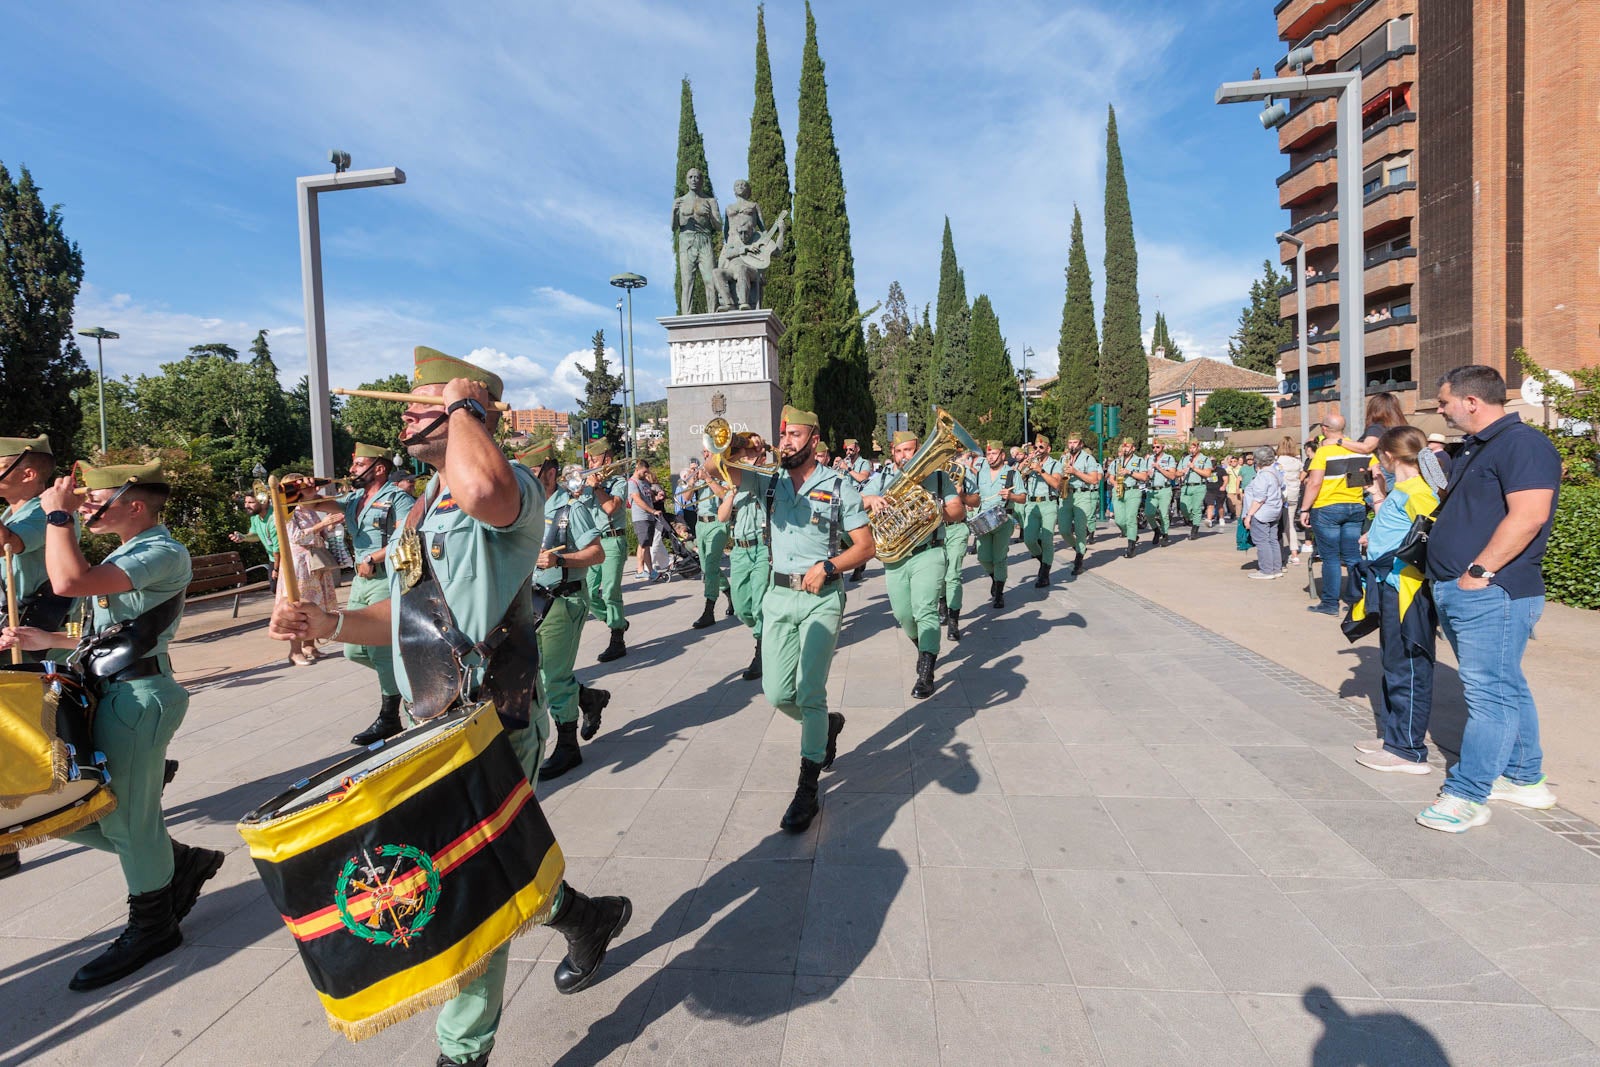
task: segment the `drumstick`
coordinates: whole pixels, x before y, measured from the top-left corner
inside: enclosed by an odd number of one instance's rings
[[[299,590],[294,570],[287,525],[287,512],[278,476],[273,476],[268,481],[269,493],[279,544],[279,568],[285,594],[288,601],[292,603],[299,601]]]
[[[15,594],[15,580],[12,567],[13,549],[8,545],[4,546],[5,584],[7,602],[8,624],[13,630],[19,626],[19,612]],[[19,666],[22,662],[22,650],[17,645],[11,648],[11,663]]]

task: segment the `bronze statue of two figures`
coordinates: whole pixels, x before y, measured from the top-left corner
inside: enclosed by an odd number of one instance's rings
[[[713,197],[701,195],[702,176],[696,168],[686,174],[687,192],[675,200],[671,225],[677,241],[680,313],[689,314],[694,280],[697,273],[704,288],[706,308],[717,312],[760,308],[764,273],[775,253],[783,250],[787,211],[768,229],[759,205],[749,199],[749,182],[741,180],[734,183],[735,198],[724,214]],[[720,254],[713,262],[714,235],[720,226],[723,244]]]

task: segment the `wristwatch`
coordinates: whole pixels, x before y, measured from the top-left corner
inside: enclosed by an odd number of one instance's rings
[[[826,578],[830,580],[838,577],[839,571],[830,558],[823,561]]]
[[[46,513],[46,523],[52,526],[65,527],[70,527],[73,523],[73,517],[70,512],[63,510],[55,510]]]
[[[449,405],[446,410],[447,415],[452,415],[458,410],[465,409],[480,422],[486,421],[486,410],[483,404],[474,398],[462,398]]]
[[[1474,562],[1467,569],[1466,573],[1473,578],[1486,579],[1492,579],[1497,575],[1497,571],[1488,570],[1478,563]]]

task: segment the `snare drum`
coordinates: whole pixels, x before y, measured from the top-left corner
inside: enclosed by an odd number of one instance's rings
[[[95,750],[93,739],[94,700],[77,671],[58,663],[0,665],[0,853],[12,852],[45,839],[71,833],[99,819],[116,807],[104,755]]]
[[[990,533],[1012,518],[1006,504],[1000,504],[980,512],[968,520],[969,531],[976,536],[981,537]]]
[[[429,721],[331,765],[246,815],[238,825],[271,900],[293,935],[332,1029],[355,1041],[451,998],[480,973],[501,944],[546,919],[564,874],[564,859],[492,703]]]

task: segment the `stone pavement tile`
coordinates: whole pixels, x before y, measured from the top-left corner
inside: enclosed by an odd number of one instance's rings
[[[1227,996],[1220,993],[1080,988],[1079,992],[1086,1015],[1106,1063],[1131,1067],[1161,1067],[1182,1064],[1186,1067],[1265,1065],[1272,1063]]]
[[[755,756],[757,744],[749,741],[711,741],[698,738],[690,742],[662,783],[663,788],[710,788],[723,787],[742,780]]]
[[[838,864],[903,867],[907,856],[917,856],[915,809],[909,796],[885,794],[860,794],[843,792],[825,797],[825,809],[817,842],[817,859],[820,864]]]
[[[781,796],[768,792],[741,792],[735,799],[712,849],[711,856],[717,860],[773,860],[810,861],[815,855],[820,827],[814,820],[813,828],[802,834],[786,832],[778,826],[787,804]],[[826,797],[823,821],[835,797]]]
[[[1300,740],[1286,729],[1233,700],[1223,701],[1206,701],[1192,704],[1185,708],[1188,716],[1203,727],[1216,740],[1228,746],[1297,746]]]
[[[1036,880],[1076,985],[1165,989],[1213,990],[1221,988],[1215,975],[1147,875],[1136,872],[1084,871],[1039,871]]]
[[[835,764],[822,778],[830,793],[863,793],[896,794],[908,802],[913,789],[912,754],[910,746],[902,741],[880,747],[874,738],[858,735],[847,749],[844,740],[850,736],[854,722],[848,719],[845,729],[841,735],[840,752]]]
[[[660,971],[642,1021],[624,1062],[630,1065],[675,1064],[777,1064],[781,1062],[787,1018],[796,979],[791,974],[754,974],[737,971],[676,970],[670,967]]]
[[[1600,915],[1600,886],[1535,882],[1528,886],[1542,897],[1576,917],[1587,920]]]
[[[662,789],[651,792],[627,832],[617,843],[615,854],[629,856],[654,856],[703,860],[711,855],[712,849],[722,832],[737,794],[731,789]]]
[[[735,968],[741,971],[793,975],[812,872],[811,864],[754,862],[709,863],[694,894],[668,957],[667,967],[717,971]]]
[[[1159,764],[1145,745],[1070,745],[1069,752],[1095,795],[1101,797],[1122,796],[1183,798],[1189,796],[1181,785]]]
[[[1506,874],[1470,849],[1464,835],[1445,834],[1418,826],[1414,820],[1416,809],[1393,802],[1354,802],[1304,800],[1302,806],[1373,863],[1388,877],[1404,879],[1499,879]],[[1469,832],[1478,834],[1498,832],[1492,824]]]
[[[999,713],[995,709],[945,708],[917,709],[916,713],[907,715],[904,728],[907,741],[914,754],[937,751],[959,744],[980,748],[985,745],[979,720],[979,716]]]
[[[795,1067],[826,1066],[849,1062],[917,1067],[938,1062],[938,1044],[932,984],[927,981],[801,976],[796,979],[788,1018],[781,1063]]]
[[[597,981],[577,996],[562,996],[554,987],[555,962],[544,962],[534,965],[513,993],[510,983],[493,1059],[528,1065],[560,1063],[621,1064],[653,995],[660,972],[650,967],[614,967],[610,952]],[[409,1062],[427,1063],[427,1057],[412,1057]]]
[[[939,795],[1001,794],[1001,786],[986,745],[980,741],[972,742],[957,738],[942,746],[919,747],[912,738],[912,790],[920,796]]]
[[[967,796],[920,794],[913,799],[917,829],[918,855],[923,866],[996,868],[1003,867],[1021,868],[1027,865],[1027,859],[1005,798],[998,794],[978,794]]]
[[[1471,851],[1519,882],[1569,883],[1593,886],[1600,883],[1600,859],[1521,814],[1514,806],[1493,802],[1493,819],[1488,825],[1461,836]]]
[[[1011,796],[1008,800],[1014,824],[1025,849],[1029,865],[1037,869],[1140,870],[1140,864],[1100,800],[1090,797],[1053,797]]]
[[[1321,984],[1344,996],[1374,996],[1373,988],[1268,879],[1257,877],[1221,877],[1163,874],[1151,878],[1228,991],[1298,993],[1309,984]]]
[[[1298,800],[1355,800],[1376,801],[1382,799],[1382,795],[1318,751],[1307,747],[1273,745],[1258,747],[1237,747],[1236,752],[1287,795]]]
[[[1039,708],[1013,705],[1004,708],[991,709],[989,713],[978,717],[979,727],[986,744],[1055,742],[1057,737]]]
[[[1201,800],[1201,805],[1262,872],[1270,876],[1378,877],[1380,870],[1294,800],[1284,799],[1243,800]]]
[[[1600,917],[1574,917],[1527,886],[1500,882],[1418,881],[1401,883],[1406,893],[1544,1002],[1554,1008],[1600,1009],[1600,970],[1594,963],[1600,956]]]
[[[1557,1013],[1563,1019],[1597,1046],[1600,1047],[1600,1011],[1564,1009]]]
[[[994,983],[937,981],[933,984],[942,1064],[958,1067],[977,1064],[998,1064],[1043,1067],[1061,1067],[1126,1062],[1102,1059],[1077,992],[1069,986],[1011,985]]]
[[[551,823],[564,854],[570,857],[607,857],[611,855],[653,794],[651,790],[602,788],[587,786],[576,790],[562,804]]]
[[[693,733],[693,741],[736,742],[759,743],[764,737],[772,720],[777,717],[790,725],[794,745],[798,747],[798,728],[792,721],[773,710],[759,694],[754,694],[746,705],[733,710],[726,706],[718,709],[719,717],[703,722]]]
[[[587,786],[618,789],[622,788],[653,789],[660,786],[688,745],[687,741],[647,742],[623,742],[608,738],[603,732],[594,741],[583,746],[584,764],[570,775]]]
[[[1228,746],[1213,742],[1194,744],[1150,744],[1149,750],[1159,764],[1192,796],[1199,798],[1281,798],[1286,795],[1245,759]]]
[[[1176,745],[1186,745],[1216,743],[1213,735],[1199,722],[1185,711],[1169,706],[1159,711],[1130,711],[1123,714],[1122,719],[1137,742],[1147,745],[1165,744]]]
[[[1260,687],[1270,692],[1259,699],[1242,693],[1241,698],[1247,705],[1270,721],[1282,727],[1305,743],[1313,745],[1348,745],[1368,735],[1368,731],[1354,725],[1340,714],[1324,706],[1294,695],[1288,690],[1274,684]],[[1278,693],[1290,694],[1286,697],[1278,697]]]
[[[933,974],[937,978],[968,981],[1068,983],[1069,973],[1058,947],[1031,871],[924,867],[923,882]]]
[[[1275,878],[1278,888],[1386,998],[1512,1003],[1534,1003],[1536,998],[1445,925],[1438,922],[1398,886],[1389,881],[1322,878]]]
[[[915,868],[880,866],[866,867],[827,865],[814,868],[807,902],[797,970],[799,974],[924,979],[930,974],[927,923],[924,912],[921,873]]]
[[[1378,772],[1364,767],[1355,761],[1358,754],[1351,744],[1319,748],[1329,760],[1384,797],[1408,805],[1414,805],[1417,812],[1431,803],[1439,793],[1444,776],[1435,768],[1431,773],[1424,775]]]
[[[1103,804],[1145,870],[1187,873],[1229,874],[1254,874],[1258,869],[1195,800],[1114,797],[1104,799]]]
[[[7,906],[0,921],[0,935],[75,939],[124,925],[128,916],[127,886],[115,857],[85,849],[81,853],[45,863],[33,864],[31,851],[24,850],[21,872],[6,881],[4,891]]]
[[[991,743],[986,748],[1003,790],[1007,795],[1062,796],[1087,796],[1091,790],[1065,747],[1051,733],[1048,740],[1039,742]]]
[[[792,735],[787,742],[764,742],[759,745],[754,758],[741,783],[730,777],[729,783],[739,785],[744,791],[769,791],[793,794],[796,784],[801,760],[799,726],[791,721]],[[840,755],[844,754],[851,745],[848,727],[840,739]]]
[[[1082,706],[1065,702],[1060,704],[1043,706],[1042,710],[1058,739],[1067,744],[1136,744],[1137,740],[1120,714],[1104,706]]]

